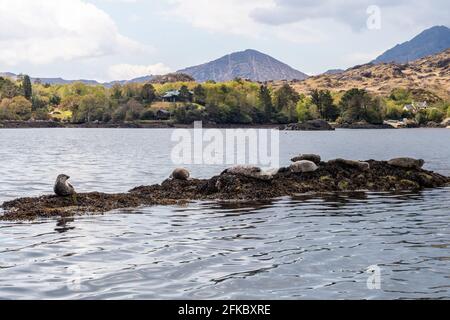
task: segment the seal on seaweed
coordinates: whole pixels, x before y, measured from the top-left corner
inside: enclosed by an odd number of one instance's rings
[[[67,181],[70,177],[64,174],[62,174],[57,177],[54,187],[54,193],[58,196],[64,197],[66,196],[70,196],[75,194],[75,190],[73,186]]]

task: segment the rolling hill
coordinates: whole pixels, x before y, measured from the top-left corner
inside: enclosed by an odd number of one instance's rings
[[[447,51],[420,59],[408,64],[390,63],[373,64],[371,63],[351,68],[342,73],[334,74],[325,74],[308,78],[304,81],[291,83],[297,91],[303,93],[308,93],[313,89],[327,89],[333,91],[341,91],[348,90],[352,88],[364,88],[373,93],[380,95],[388,95],[394,88],[405,88],[429,92],[436,97],[430,97],[430,101],[437,97],[444,99],[450,99],[450,49],[445,50]]]

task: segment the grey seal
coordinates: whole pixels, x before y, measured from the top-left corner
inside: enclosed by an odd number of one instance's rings
[[[239,165],[234,167],[226,169],[222,174],[226,173],[236,175],[248,176],[252,177],[256,175],[259,175],[262,171],[262,169],[258,167],[245,165]]]
[[[291,159],[292,162],[296,162],[304,160],[312,161],[313,162],[317,165],[319,165],[321,161],[321,157],[320,155],[312,154],[302,154]]]
[[[319,167],[313,162],[311,161],[306,160],[302,160],[294,163],[289,167],[290,171],[294,173],[308,173],[317,171]]]
[[[389,165],[402,168],[409,169],[420,169],[424,166],[425,162],[423,159],[416,159],[410,158],[404,157],[406,158],[399,158],[391,159],[388,163]]]
[[[57,177],[54,187],[54,192],[57,196],[61,196],[62,197],[74,195],[76,193],[74,187],[66,180],[70,179],[70,177],[64,174],[62,174]]]
[[[331,160],[327,163],[332,164],[341,164],[364,171],[366,171],[370,170],[370,164],[367,162],[358,161],[342,159],[338,158],[340,159]]]

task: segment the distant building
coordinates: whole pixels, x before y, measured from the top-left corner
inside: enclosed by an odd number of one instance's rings
[[[425,102],[416,103],[414,102],[411,104],[405,105],[403,109],[403,110],[408,112],[415,113],[420,112],[418,111],[426,109],[428,108],[428,104],[425,100]]]
[[[180,94],[179,90],[170,90],[172,91],[168,91],[161,97],[164,102],[175,102],[179,101]]]
[[[161,98],[163,102],[184,102],[181,100],[183,100],[180,95],[180,90],[171,90],[169,91],[168,91],[164,94],[163,94]],[[189,91],[189,96],[190,94],[189,101],[191,101],[194,94],[193,91]]]

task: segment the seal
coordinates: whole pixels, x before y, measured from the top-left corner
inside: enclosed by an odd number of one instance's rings
[[[234,167],[226,169],[222,174],[230,174],[239,176],[240,175],[242,176],[253,177],[262,173],[262,169],[258,167],[245,165],[239,165]]]
[[[66,180],[70,179],[70,177],[64,174],[62,174],[57,177],[54,187],[54,193],[58,196],[64,197],[73,195],[76,193],[74,187]]]
[[[294,163],[299,161],[306,160],[314,162],[317,165],[319,165],[321,161],[321,157],[320,155],[312,154],[302,154],[291,159],[291,162],[295,162]]]
[[[317,171],[319,168],[314,162],[306,160],[302,160],[294,163],[289,167],[290,171],[294,173],[308,173]]]
[[[177,180],[181,180],[186,181],[189,179],[190,175],[189,171],[187,169],[183,168],[178,168],[174,170],[171,176],[172,179]]]
[[[370,170],[370,165],[368,162],[364,162],[360,161],[349,160],[338,158],[339,159],[331,160],[327,163],[332,164],[339,164],[347,166],[353,168],[363,171],[367,171]]]
[[[387,163],[390,165],[396,167],[408,169],[420,169],[424,166],[425,162],[423,159],[416,159],[410,158],[404,157],[406,158],[398,158],[392,159]]]

